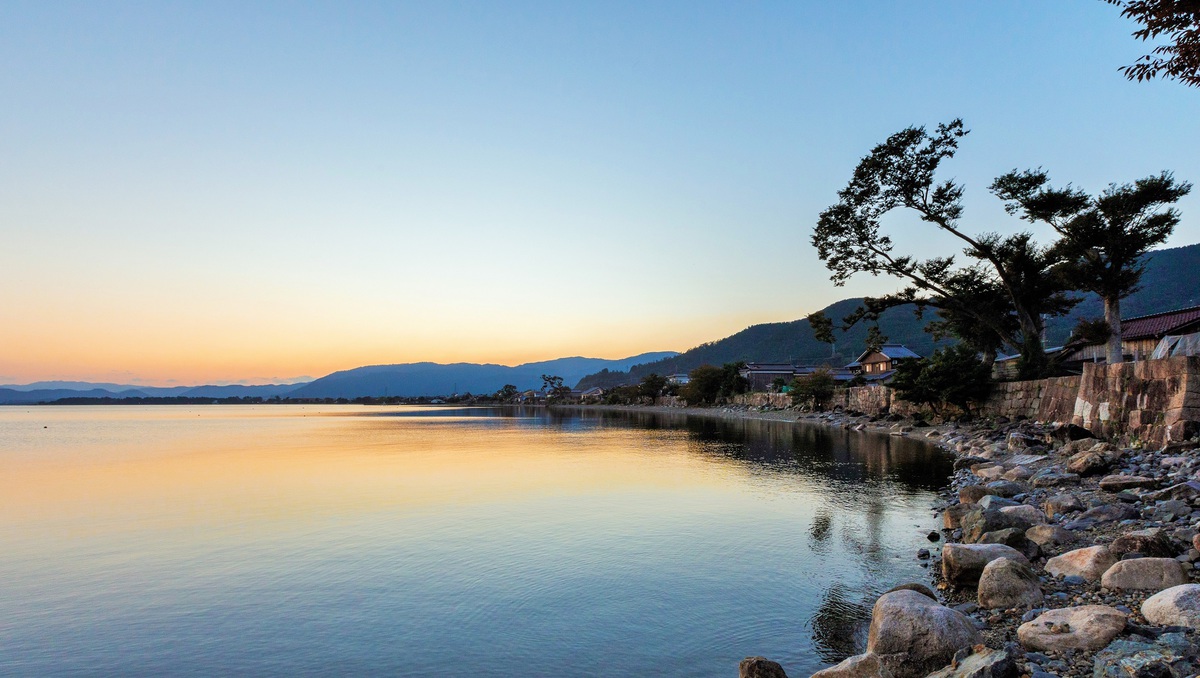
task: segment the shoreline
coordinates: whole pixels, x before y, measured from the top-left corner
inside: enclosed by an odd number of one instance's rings
[[[914,656],[912,637],[890,649],[906,649],[899,655],[881,652],[898,611],[879,613],[880,606],[909,592],[888,591],[876,604],[867,651],[816,674],[822,678],[855,678],[872,675],[913,678],[952,664],[938,676],[1001,676],[1038,678],[1133,675],[1149,653],[1164,657],[1160,675],[1196,675],[1200,664],[1200,488],[1200,441],[1190,440],[1151,450],[1119,446],[1073,426],[1002,418],[928,425],[896,417],[874,417],[738,406],[694,407],[587,405],[581,410],[673,414],[723,419],[781,421],[921,439],[954,457],[954,470],[932,508],[943,526],[914,557],[929,561],[930,581],[903,585],[938,601],[934,607],[957,622],[971,640],[937,661]],[[1192,600],[1177,603],[1188,609],[1167,616],[1146,600],[1177,594],[1185,589],[1196,591]],[[940,626],[920,633],[937,635],[946,631]]]

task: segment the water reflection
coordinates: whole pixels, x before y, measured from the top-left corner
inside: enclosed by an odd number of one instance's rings
[[[0,674],[137,673],[294,675],[338,668],[347,673],[418,676],[439,672],[450,655],[464,674],[503,676],[550,664],[578,674],[724,676],[744,655],[771,655],[798,676],[858,651],[870,605],[881,591],[924,574],[912,556],[932,523],[928,503],[950,472],[948,459],[917,441],[781,422],[713,419],[682,415],[532,409],[235,406],[0,409],[0,576],[8,587],[0,602]]]

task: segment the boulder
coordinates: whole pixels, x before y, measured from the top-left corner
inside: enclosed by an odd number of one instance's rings
[[[1200,496],[1200,482],[1193,480],[1173,485],[1168,487],[1145,495],[1147,501],[1154,502],[1174,499],[1177,500],[1190,501]]]
[[[1069,529],[1090,529],[1098,525],[1124,520],[1137,518],[1141,515],[1136,508],[1123,504],[1107,504],[1086,510],[1075,519],[1063,526]]]
[[[1015,654],[1007,649],[999,650],[980,645],[974,647],[970,655],[963,657],[966,651],[960,652],[950,666],[931,674],[926,678],[1014,678],[1018,674]]]
[[[965,504],[961,503],[947,507],[943,512],[943,524],[945,529],[950,530],[960,529],[961,525],[961,520],[964,515],[974,508],[974,504]]]
[[[1017,550],[1031,560],[1039,555],[1041,548],[1026,538],[1025,532],[1017,528],[1007,528],[1002,530],[985,533],[978,543],[985,544],[1004,544]]]
[[[1006,558],[1000,558],[987,563],[980,577],[978,588],[978,603],[981,608],[990,609],[1030,608],[1037,607],[1043,600],[1043,594],[1037,576],[1028,564]]]
[[[1010,498],[1023,493],[1027,492],[1027,487],[1021,483],[1004,480],[996,480],[986,484],[985,488],[992,491],[996,495],[1006,498]]]
[[[866,652],[876,654],[889,671],[898,678],[913,678],[924,676],[949,664],[959,650],[981,643],[982,637],[970,619],[966,615],[944,606],[915,591],[902,590],[886,594],[877,601],[873,609]]]
[[[1015,431],[1008,434],[1006,441],[1006,446],[1009,451],[1020,452],[1035,446],[1039,446],[1044,442],[1041,438],[1028,434],[1017,431]]]
[[[1026,505],[1022,504],[1017,506],[1003,507],[999,509],[1001,513],[1007,516],[1014,517],[1027,523],[1031,526],[1039,524],[1044,524],[1048,521],[1045,513],[1033,506]]]
[[[1102,576],[1101,585],[1106,588],[1113,589],[1140,590],[1161,590],[1188,583],[1188,577],[1182,565],[1172,558],[1137,558],[1115,562]]]
[[[1069,513],[1085,511],[1085,507],[1082,502],[1077,496],[1067,493],[1054,495],[1048,498],[1043,505],[1044,512],[1051,518]]]
[[[1018,641],[1028,650],[1047,652],[1058,652],[1071,649],[1093,651],[1103,648],[1125,629],[1126,615],[1111,607],[1102,605],[1077,606],[1046,611],[1033,620],[1022,624],[1017,631]]]
[[[1001,479],[1006,470],[1002,465],[995,464],[990,465],[973,470],[972,473],[982,480],[989,481],[995,481]]]
[[[942,551],[942,566],[944,580],[955,586],[973,586],[977,584],[985,566],[990,562],[999,558],[1008,558],[1028,564],[1028,559],[1019,551],[1009,546],[1000,544],[944,544]]]
[[[824,669],[813,674],[811,678],[892,678],[892,674],[875,653],[867,653],[850,657],[835,666]]]
[[[965,514],[961,520],[961,528],[963,532],[962,540],[967,543],[978,543],[985,533],[992,532],[1009,528],[1027,529],[1033,525],[1020,514],[1005,513],[1000,510],[987,510],[978,508]]]
[[[1049,471],[1036,473],[1031,479],[1032,486],[1036,488],[1053,487],[1064,485],[1078,485],[1080,482],[1080,475],[1072,473],[1060,473]]]
[[[1143,476],[1117,475],[1112,475],[1104,477],[1100,480],[1099,485],[1100,489],[1109,492],[1119,492],[1132,489],[1140,488],[1153,487],[1158,485],[1158,480],[1154,478]]]
[[[1116,639],[1096,655],[1093,662],[1093,678],[1180,678],[1197,675],[1197,647],[1190,643],[1182,633],[1166,633],[1151,641],[1136,639]]]
[[[1200,630],[1200,584],[1184,584],[1165,589],[1151,596],[1144,602],[1141,608],[1142,615],[1152,624],[1159,626],[1183,626]]]
[[[1022,481],[1026,480],[1032,476],[1032,472],[1023,465],[1017,465],[1004,473],[1002,479],[1010,481]]]
[[[1045,570],[1049,573],[1058,577],[1079,576],[1089,581],[1095,581],[1101,579],[1105,572],[1117,562],[1118,558],[1109,551],[1108,547],[1101,545],[1069,551],[1046,561]]]
[[[786,674],[781,665],[775,662],[759,656],[744,658],[739,664],[739,678],[786,678]]]
[[[1019,506],[1021,502],[995,495],[988,495],[981,498],[977,503],[978,508],[986,510],[997,510],[1004,507],[1010,507]]]
[[[1064,528],[1054,525],[1036,525],[1025,531],[1025,536],[1027,540],[1041,547],[1052,545],[1057,545],[1068,544],[1074,540],[1074,534]]]
[[[888,590],[885,594],[901,590],[911,590],[922,594],[936,601],[937,597],[931,589],[923,584],[919,583],[905,583],[896,586]]]
[[[1160,528],[1150,528],[1142,530],[1133,531],[1119,537],[1109,545],[1110,551],[1119,558],[1128,553],[1139,553],[1145,556],[1157,558],[1172,558],[1180,553],[1165,531]]]
[[[957,471],[963,469],[968,469],[977,464],[989,462],[989,460],[980,456],[965,456],[955,460],[953,464],[953,470]]]
[[[1064,444],[1059,448],[1058,453],[1067,456],[1071,456],[1084,451],[1088,451],[1097,444],[1095,439],[1078,439]]]
[[[997,493],[988,489],[982,485],[968,485],[961,488],[958,493],[959,500],[963,504],[975,504],[985,496]]]
[[[1083,476],[1099,474],[1104,472],[1111,466],[1111,462],[1102,455],[1091,451],[1085,451],[1072,455],[1066,465],[1066,471]]]

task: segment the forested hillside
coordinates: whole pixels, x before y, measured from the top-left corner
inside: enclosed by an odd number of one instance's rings
[[[608,372],[590,375],[580,381],[578,387],[609,386],[634,382],[651,373],[665,374],[684,373],[704,364],[718,365],[738,361],[844,364],[856,358],[862,350],[867,332],[867,325],[860,324],[845,332],[836,331],[837,340],[834,352],[829,345],[816,340],[806,318],[793,321],[755,325],[726,338],[701,345],[671,358],[636,366],[628,372]],[[1200,270],[1200,244],[1161,250],[1148,254],[1141,289],[1123,301],[1123,316],[1127,318],[1200,304],[1200,279],[1194,273]],[[935,342],[923,328],[934,312],[921,321],[916,318],[911,307],[899,307],[884,313],[879,326],[890,342],[902,343],[926,356],[935,349]],[[1050,320],[1046,333],[1047,346],[1062,345],[1080,318],[1095,318],[1103,315],[1099,297],[1088,293],[1069,316]],[[836,323],[861,304],[861,298],[838,301],[823,310]]]

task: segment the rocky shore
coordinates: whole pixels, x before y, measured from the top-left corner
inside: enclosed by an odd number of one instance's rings
[[[1138,677],[1190,676],[1200,674],[1200,562],[1200,441],[1192,440],[1156,449],[1137,449],[1094,438],[1076,426],[1005,420],[931,426],[911,421],[830,413],[800,415],[801,421],[924,439],[956,455],[955,474],[934,509],[942,518],[943,530],[929,534],[930,546],[913,555],[930,563],[931,581],[904,584],[880,597],[873,607],[866,652],[815,674],[814,678],[896,676],[1049,678],[1053,676]],[[738,671],[744,678],[785,676],[784,668],[766,658],[752,657],[743,661]],[[766,412],[746,412],[747,417],[762,417]]]

